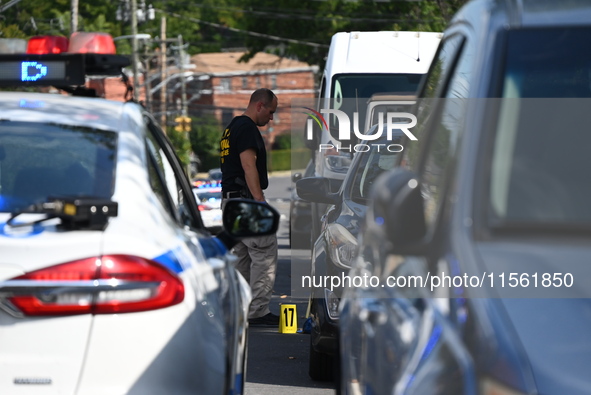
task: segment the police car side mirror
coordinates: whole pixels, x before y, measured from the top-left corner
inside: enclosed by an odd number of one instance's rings
[[[272,207],[266,203],[245,199],[230,199],[225,202],[222,219],[224,230],[226,234],[233,238],[251,237],[269,235],[276,233],[279,225],[280,214]]]

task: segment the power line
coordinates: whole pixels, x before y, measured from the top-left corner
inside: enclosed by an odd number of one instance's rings
[[[243,30],[235,28],[225,26],[217,23],[209,22],[175,13],[162,10],[156,10],[162,13],[178,18],[188,20],[192,22],[208,25],[214,27],[248,35],[278,41],[286,42],[314,47],[319,48],[329,48],[329,45],[316,43],[281,37],[250,31]]]
[[[384,14],[364,14],[359,17],[335,16],[320,16],[314,11],[303,11],[300,9],[268,8],[267,12],[264,7],[259,10],[249,9],[244,9],[232,7],[216,6],[205,4],[197,4],[191,3],[191,7],[203,8],[231,12],[264,16],[275,19],[296,19],[320,21],[364,22],[385,23],[414,22],[432,22],[438,20],[433,18],[427,19],[414,19],[384,18]],[[179,1],[174,3],[178,5]]]
[[[5,4],[0,6],[0,12],[2,12],[7,9],[16,4],[20,2],[22,0],[12,0]]]

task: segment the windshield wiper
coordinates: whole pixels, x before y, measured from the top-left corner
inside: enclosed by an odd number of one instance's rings
[[[34,204],[22,209],[13,211],[6,224],[13,227],[30,226],[55,218],[60,218],[62,227],[71,230],[104,230],[110,217],[116,217],[118,214],[118,204],[109,199],[82,197],[49,197],[46,202]],[[13,223],[14,219],[23,214],[46,214],[46,217],[27,223]]]
[[[18,209],[10,213],[10,218],[6,221],[6,225],[13,227],[17,227],[32,226],[57,217],[54,215],[49,215],[48,211],[44,210],[42,206],[48,203],[42,203],[40,204],[34,204],[21,209]],[[24,222],[16,223],[12,222],[20,215],[25,213],[29,214],[46,214],[46,217],[41,219],[29,222]]]

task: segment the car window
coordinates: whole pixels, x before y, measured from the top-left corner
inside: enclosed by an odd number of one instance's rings
[[[432,123],[432,117],[436,104],[441,103],[437,98],[442,96],[447,90],[446,88],[451,77],[452,70],[458,58],[458,53],[464,45],[464,38],[460,35],[456,34],[445,38],[441,43],[422,88],[422,95],[414,109],[415,114],[417,118],[417,125],[412,130],[417,139],[416,141],[406,140],[404,144],[404,149],[403,158],[400,165],[409,168],[416,170],[419,164],[418,161],[421,147],[425,145],[427,130]],[[459,88],[455,88],[456,84],[452,90],[454,92]]]
[[[443,198],[449,174],[454,170],[451,166],[460,142],[466,112],[468,85],[468,76],[472,71],[472,56],[471,47],[464,42],[452,60],[451,79],[442,93],[444,98],[437,105],[438,109],[433,129],[428,138],[425,159],[419,174],[421,181],[425,207],[425,216],[428,227],[432,228],[437,218],[443,202]]]
[[[355,169],[355,173],[351,185],[350,198],[355,202],[366,205],[373,185],[378,176],[384,172],[395,167],[397,156],[399,156],[401,135],[389,141],[377,141],[373,144],[367,144],[363,146],[369,149],[367,152],[360,152],[356,154],[360,156],[358,164]]]
[[[489,198],[491,223],[498,225],[520,224],[543,228],[549,225],[555,230],[557,224],[568,226],[589,226],[591,222],[591,211],[588,206],[591,195],[591,177],[588,170],[591,166],[591,156],[587,153],[591,143],[591,134],[587,132],[590,123],[591,93],[591,48],[579,44],[591,38],[591,28],[554,28],[509,31],[507,39],[506,59],[503,75],[503,98],[498,117],[492,155]]]
[[[31,122],[11,122],[5,121],[0,123],[0,211],[12,211],[23,208],[31,204],[45,202],[49,196],[82,196],[100,198],[110,198],[113,193],[116,157],[117,133],[78,126],[61,125]]]
[[[161,145],[163,140],[155,134],[161,133],[156,125],[154,125],[150,119],[145,117],[148,126],[146,134],[146,144],[148,151],[148,155],[152,158],[148,161],[150,181],[153,190],[163,204],[175,219],[185,226],[194,227],[200,222],[194,218],[188,205],[194,204],[194,197],[188,198],[178,177],[184,177],[184,174],[178,174],[178,170],[167,155],[167,150]]]
[[[591,38],[591,28],[572,28],[530,29],[513,30],[508,32],[506,41],[507,45],[505,71],[503,77],[503,97],[546,98],[591,97],[591,49],[580,44]]]
[[[357,73],[353,74],[339,74],[334,76],[331,95],[332,101],[331,107],[343,111],[352,117],[353,112],[358,112],[358,124],[361,128],[366,124],[365,115],[367,107],[367,100],[374,94],[379,93],[416,94],[419,85],[424,74],[366,74]],[[337,117],[331,114],[329,124],[331,129],[338,130],[339,121]]]
[[[420,94],[421,98],[431,98],[442,97],[441,92],[445,90],[447,82],[449,81],[450,72],[454,65],[457,58],[458,50],[464,45],[464,36],[457,34],[444,38],[441,42],[439,48],[431,65],[428,73],[422,85]]]
[[[147,142],[148,162],[148,172],[150,184],[153,191],[163,205],[172,217],[178,220],[175,207],[168,193],[168,190],[164,182],[164,177],[158,163],[158,152],[152,141],[148,140]]]

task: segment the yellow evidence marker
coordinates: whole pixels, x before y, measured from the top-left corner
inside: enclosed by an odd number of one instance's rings
[[[297,313],[295,304],[281,304],[280,307],[280,316],[279,333],[297,333]]]

